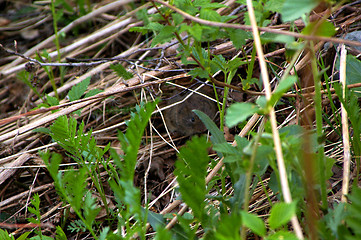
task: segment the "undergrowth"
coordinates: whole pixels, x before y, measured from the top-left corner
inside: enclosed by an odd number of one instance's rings
[[[301,40],[279,34],[264,33],[261,37],[262,43],[282,43],[295,54],[281,77],[277,76],[278,84],[274,86],[271,97],[259,96],[255,102],[245,102],[226,105],[230,89],[248,93],[252,85],[261,90],[265,85],[252,76],[256,63],[256,45],[251,52],[251,59],[237,56],[231,58],[213,54],[210,42],[222,39],[230,39],[236,49],[241,49],[255,37],[245,30],[228,27],[220,27],[185,20],[183,12],[211,22],[225,23],[234,20],[235,16],[224,16],[215,11],[227,6],[206,0],[185,1],[175,0],[171,4],[179,11],[165,7],[161,1],[151,1],[157,12],[150,15],[145,8],[136,14],[144,22],[144,26],[133,27],[131,31],[154,35],[151,41],[152,48],[176,39],[180,42],[177,50],[183,66],[194,66],[188,73],[193,79],[201,79],[213,86],[215,92],[222,86],[222,97],[218,98],[219,121],[215,122],[202,112],[194,111],[211,133],[210,141],[204,136],[193,136],[178,152],[174,174],[177,178],[176,193],[183,204],[183,210],[176,214],[162,214],[154,212],[148,204],[141,204],[141,191],[133,184],[137,162],[140,157],[139,149],[142,144],[149,144],[143,136],[158,102],[139,103],[131,112],[125,133],[119,131],[120,153],[111,148],[110,143],[101,149],[90,130],[86,131],[85,122],[79,123],[75,115],[59,117],[49,128],[37,128],[36,132],[49,135],[64,151],[64,156],[54,151],[43,151],[39,153],[54,183],[56,191],[64,209],[60,226],[56,227],[55,239],[67,239],[67,233],[76,233],[94,239],[197,239],[301,239],[290,225],[297,221],[301,222],[302,233],[309,239],[360,239],[361,191],[358,187],[359,158],[355,162],[355,176],[347,202],[328,201],[331,191],[326,182],[334,175],[332,171],[336,160],[325,155],[325,114],[323,110],[321,92],[322,76],[327,70],[322,61],[318,63],[313,41]],[[305,49],[311,54],[310,65],[314,81],[315,127],[307,127],[299,125],[289,125],[278,130],[285,165],[286,177],[293,200],[287,203],[284,189],[283,174],[279,164],[279,157],[275,152],[274,128],[268,119],[275,107],[283,101],[286,93],[296,93],[295,85],[301,82],[300,76],[290,74],[298,55]],[[254,1],[257,24],[264,27],[268,24],[271,13],[277,10],[272,3],[283,7],[281,11],[285,21],[292,21],[301,17],[305,19],[309,12],[317,6],[311,1],[301,3],[291,0],[275,1]],[[353,134],[350,138],[353,156],[361,156],[359,94],[353,90],[346,89],[344,94],[341,86],[333,83],[336,95],[347,111]],[[35,226],[33,231],[26,232],[17,239],[53,239],[43,233],[40,209],[41,203],[39,195],[35,194],[28,209],[31,214],[27,221]],[[31,83],[32,74],[22,72],[17,76],[29,85],[44,102],[36,108],[60,105],[60,99],[54,79],[54,73],[51,67],[43,66],[53,87],[55,97],[41,95]],[[230,144],[224,136],[224,128],[240,129],[251,116],[262,116],[257,128],[247,135],[235,136],[234,144]],[[334,26],[321,19],[317,24],[307,22],[302,34],[329,37],[335,34]],[[98,94],[99,90],[90,91],[84,96],[91,81],[89,77],[69,90],[67,97],[70,102]],[[249,211],[251,198],[256,191],[264,194],[264,204],[268,206],[260,215]],[[120,64],[109,67],[121,78],[128,80],[134,76]],[[55,7],[61,4],[68,9],[67,1],[52,1],[51,9],[54,16],[54,30],[57,34],[57,19],[62,18],[62,12],[55,14]],[[209,168],[221,163],[225,165],[215,177],[208,178]],[[354,57],[348,56],[348,69],[361,67],[361,62]],[[75,162],[77,167],[59,168],[65,156]],[[15,239],[4,230],[0,230],[0,239]],[[81,16],[87,12],[82,1],[77,1]],[[56,36],[57,59],[60,63],[59,36]],[[248,76],[242,77],[238,70],[243,66]],[[360,76],[348,73],[348,82]],[[241,86],[232,85],[235,78],[242,82]],[[221,162],[209,157],[210,150]],[[277,199],[269,197],[269,190],[276,194]],[[286,100],[296,104],[295,96]],[[222,80],[213,77],[221,72]],[[45,50],[42,55],[51,61]],[[328,94],[329,101],[333,102],[332,95]],[[333,105],[333,115],[337,108]],[[60,75],[65,75],[62,68]]]

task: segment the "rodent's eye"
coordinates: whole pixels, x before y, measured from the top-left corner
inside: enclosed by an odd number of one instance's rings
[[[195,118],[193,116],[191,119],[192,124],[193,123],[195,122]]]

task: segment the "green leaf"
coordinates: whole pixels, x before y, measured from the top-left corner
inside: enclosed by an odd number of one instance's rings
[[[208,115],[199,110],[193,110],[193,111],[199,118],[210,132],[211,132],[212,136],[211,139],[214,144],[227,142],[226,141],[223,133],[210,118]]]
[[[125,179],[128,181],[133,181],[134,175],[135,166],[137,161],[138,150],[140,146],[144,130],[148,123],[148,122],[157,102],[157,101],[145,104],[141,102],[142,106],[136,105],[136,113],[131,113],[131,119],[128,123],[128,127],[126,133],[118,132],[118,139],[120,140],[122,149],[124,152],[124,161],[116,161],[117,166],[119,167],[123,175],[123,179]]]
[[[268,11],[275,12],[280,12],[280,10],[281,10],[285,0],[269,0],[264,3],[264,9]]]
[[[289,240],[299,240],[293,233],[286,231],[280,230],[282,231],[278,231],[272,235],[266,238],[266,240],[278,240],[282,239]]]
[[[220,14],[215,11],[211,9],[205,8],[201,8],[200,14],[200,18],[207,20],[216,22],[220,22],[221,20],[221,18]]]
[[[152,42],[151,47],[154,47],[155,45],[164,43],[169,41],[175,37],[174,33],[176,29],[175,28],[174,26],[170,26],[166,25],[168,26],[163,26],[163,27],[159,32],[154,38]]]
[[[88,77],[81,82],[72,87],[68,94],[69,99],[70,101],[74,101],[80,99],[81,97],[87,89],[89,84],[90,84],[90,77]]]
[[[274,106],[286,91],[294,85],[297,81],[297,77],[295,76],[288,76],[283,80],[281,81],[272,94],[271,98],[268,104],[272,106]]]
[[[232,127],[246,120],[247,118],[256,113],[260,110],[255,104],[249,103],[235,103],[230,106],[227,110],[226,119],[226,124],[228,127]]]
[[[251,214],[245,211],[241,211],[242,221],[243,225],[247,227],[254,233],[262,237],[264,237],[266,233],[266,228],[262,219],[253,214]]]
[[[205,179],[207,172],[207,167],[210,160],[208,156],[208,148],[210,147],[210,143],[207,142],[205,137],[198,137],[196,136],[192,138],[192,140],[187,142],[186,146],[180,149],[176,166],[174,173],[177,177],[182,198],[188,206],[192,209],[194,214],[198,219],[202,220],[205,213],[204,211],[205,203],[204,199],[207,192],[206,188]]]
[[[121,77],[125,80],[127,80],[133,77],[133,74],[125,69],[121,64],[115,64],[117,65],[111,64],[110,67],[112,69],[116,72],[117,76]]]
[[[83,204],[83,212],[86,225],[87,223],[89,226],[93,225],[95,219],[101,209],[101,208],[97,206],[95,197],[94,199],[89,191],[87,192],[84,199]]]
[[[47,102],[50,106],[54,106],[59,105],[59,100],[56,98],[49,95],[45,95],[47,96],[46,98]]]
[[[336,32],[334,25],[330,22],[326,21],[321,22],[323,23],[317,22],[310,22],[302,31],[303,34],[308,35],[315,35],[320,36],[329,37],[333,36]]]
[[[50,129],[41,127],[33,130],[31,131],[37,133],[42,133],[50,135],[51,132]]]
[[[217,228],[214,234],[215,234],[215,239],[220,240],[230,240],[228,239],[237,240],[241,240],[240,232],[242,221],[242,219],[240,215],[235,213],[235,211],[232,211],[231,214],[222,214],[218,223],[216,227],[218,227]]]
[[[280,34],[270,33],[266,32],[259,37],[261,37],[262,43],[266,43],[273,42],[280,43],[291,44],[296,41],[294,37]]]
[[[361,77],[360,79],[361,73],[361,61],[356,58],[356,57],[351,55],[347,55],[346,60],[346,85],[360,83],[361,81]],[[358,88],[353,88],[354,92],[357,97],[361,97],[361,87],[356,87]],[[339,71],[339,65],[340,67],[339,59],[336,64],[336,67]]]
[[[319,0],[285,0],[281,13],[282,15],[282,20],[285,22],[292,21],[297,19],[301,17],[303,14],[311,12],[320,2]]]
[[[103,90],[97,89],[93,89],[91,90],[90,90],[85,94],[84,98],[90,97],[102,92],[103,92]]]
[[[290,221],[290,220],[296,213],[296,202],[293,202],[289,204],[288,203],[280,202],[281,203],[276,203],[272,208],[270,214],[269,221],[269,225],[271,229],[275,229],[280,227]]]
[[[67,240],[66,234],[65,234],[63,230],[60,226],[56,226],[56,235],[55,239],[58,240]]]
[[[236,155],[240,153],[236,150],[236,148],[232,146],[227,142],[222,142],[224,143],[215,144],[213,145],[213,149],[216,151],[218,151],[222,153],[231,154],[232,154]]]
[[[148,211],[148,216],[147,220],[148,222],[152,227],[154,229],[158,232],[158,228],[164,228],[166,226],[165,221],[164,215],[156,213],[147,209],[143,209],[144,211]]]

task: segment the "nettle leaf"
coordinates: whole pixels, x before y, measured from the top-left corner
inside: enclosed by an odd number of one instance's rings
[[[258,112],[260,109],[257,105],[250,103],[235,103],[230,106],[227,110],[226,119],[226,124],[228,127],[232,127],[244,121],[249,117],[254,114]]]
[[[208,0],[196,0],[193,2],[194,6],[204,8],[213,9],[222,8],[226,8],[229,6],[220,3],[212,2]]]
[[[205,179],[207,172],[207,168],[209,161],[208,153],[208,149],[210,146],[205,137],[200,137],[196,136],[192,138],[192,140],[187,142],[186,146],[181,149],[176,164],[176,168],[174,172],[177,177],[182,198],[189,207],[193,210],[194,216],[202,220],[205,213],[204,210],[206,204],[204,200],[207,192],[206,187]]]
[[[264,9],[268,11],[275,12],[279,12],[281,10],[285,0],[269,0],[264,3]]]
[[[329,37],[333,36],[336,32],[334,25],[330,22],[326,21],[324,21],[320,23],[318,22],[310,22],[302,31],[303,34],[308,35],[313,35]]]
[[[220,14],[215,11],[211,9],[205,8],[201,8],[200,14],[200,18],[207,20],[216,22],[220,22],[221,20],[221,18]]]
[[[202,37],[202,33],[203,27],[196,23],[192,26],[186,25],[187,24],[182,24],[180,30],[178,31],[183,32],[185,31],[188,32],[195,40],[200,41],[201,41]]]
[[[133,77],[133,74],[125,69],[121,64],[111,64],[110,67],[112,69],[116,72],[117,76],[121,77],[125,80],[127,80]]]
[[[152,42],[151,47],[154,47],[155,45],[164,43],[169,41],[175,37],[174,33],[176,29],[174,26],[170,26],[166,25],[168,26],[163,26],[163,27],[155,37]]]
[[[90,84],[90,77],[88,77],[81,82],[72,87],[68,94],[69,99],[70,101],[74,101],[80,99],[81,97],[87,89],[89,84]]]
[[[303,14],[311,12],[320,2],[320,0],[301,0],[303,1],[297,0],[286,0],[283,5],[283,7],[281,11],[283,21],[286,22],[295,20],[301,17]]]
[[[295,76],[287,76],[286,78],[279,82],[279,84],[276,88],[272,94],[271,98],[268,103],[269,105],[274,106],[286,91],[290,88],[296,83],[297,79],[297,77]]]
[[[270,228],[275,229],[280,227],[290,221],[292,217],[296,214],[296,202],[289,203],[279,202],[281,203],[276,203],[272,208],[270,214],[269,220],[269,224]]]
[[[262,219],[253,214],[251,214],[245,211],[241,211],[242,221],[243,225],[244,225],[250,229],[253,232],[258,235],[262,237],[264,237],[266,233],[266,228]]]

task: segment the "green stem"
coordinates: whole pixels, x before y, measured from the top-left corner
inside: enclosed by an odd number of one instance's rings
[[[321,139],[323,134],[322,107],[321,84],[319,77],[318,72],[317,64],[314,50],[314,46],[313,42],[310,42],[311,61],[311,65],[314,82],[315,90],[315,96],[314,100],[315,104],[316,126],[316,130],[318,138]],[[328,208],[327,204],[326,181],[325,176],[325,172],[321,170],[320,175],[321,194],[322,206],[321,206],[324,210]],[[323,148],[322,144],[318,150],[318,157],[319,169],[325,169],[324,146]]]

